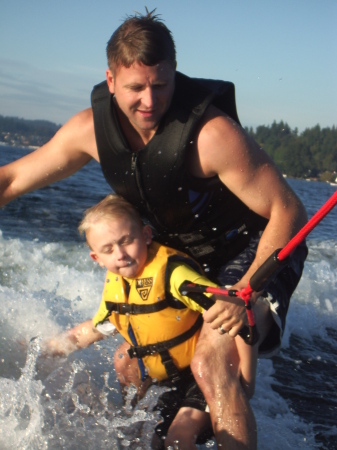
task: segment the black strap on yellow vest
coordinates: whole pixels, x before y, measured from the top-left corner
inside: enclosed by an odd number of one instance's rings
[[[174,364],[168,349],[174,347],[179,344],[185,341],[194,335],[199,329],[202,326],[203,320],[201,315],[199,315],[196,321],[190,329],[183,333],[173,338],[153,344],[150,344],[142,346],[131,346],[128,352],[131,359],[135,357],[140,358],[158,353],[161,357],[161,361],[165,367],[168,377],[173,381],[177,381],[180,377],[180,373],[178,368]]]
[[[138,304],[120,303],[106,301],[106,307],[109,312],[109,316],[112,312],[119,314],[131,314],[135,315],[140,314],[146,314],[160,311],[168,307],[168,303],[166,299],[153,304],[137,305]]]

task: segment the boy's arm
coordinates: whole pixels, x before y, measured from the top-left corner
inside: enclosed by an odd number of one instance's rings
[[[74,351],[83,348],[85,348],[98,341],[103,339],[105,336],[94,327],[92,320],[88,320],[46,342],[42,346],[43,353],[52,356],[65,356]]]
[[[188,281],[192,283],[199,284],[207,286],[217,287],[217,285],[212,282],[206,277],[199,273],[186,263],[174,262],[170,263],[169,290],[174,298],[178,299],[183,303],[189,308],[195,311],[202,313],[205,311],[203,307],[189,297],[181,294],[179,289],[184,281]],[[213,296],[209,294],[204,294],[210,297]]]

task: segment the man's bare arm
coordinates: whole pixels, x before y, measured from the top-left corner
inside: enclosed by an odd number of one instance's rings
[[[298,198],[286,182],[267,154],[238,126],[229,118],[213,115],[200,132],[198,140],[199,173],[203,176],[211,176],[218,175],[221,181],[240,199],[252,210],[258,214],[268,219],[268,224],[263,234],[254,265],[249,272],[247,281],[255,271],[275,249],[283,247],[299,230],[307,222],[307,215],[304,207]],[[232,210],[224,213],[235,214]]]
[[[0,168],[0,207],[14,199],[26,193],[40,188],[65,178],[73,174],[86,164],[93,158],[98,159],[92,114],[92,110],[88,109],[76,115],[67,122],[55,135],[50,141],[35,151],[7,165]]]
[[[307,215],[301,202],[285,181],[280,173],[268,156],[240,127],[233,123],[232,119],[210,112],[199,134],[197,142],[197,157],[192,160],[195,164],[193,174],[206,177],[217,175],[224,184],[253,211],[269,220],[259,243],[255,259],[247,272],[235,287],[239,289],[247,286],[249,280],[261,264],[278,248],[283,248],[307,221]],[[235,335],[242,325],[242,321],[245,316],[244,309],[225,302],[218,302],[215,306],[204,314],[205,321],[212,322],[215,328],[222,324],[226,319],[233,329],[232,335]],[[227,214],[234,214],[232,210]],[[226,310],[221,313],[222,309]]]

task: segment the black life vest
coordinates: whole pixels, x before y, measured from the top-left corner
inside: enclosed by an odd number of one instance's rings
[[[230,259],[246,246],[252,234],[265,227],[266,220],[251,211],[216,177],[205,179],[194,178],[190,175],[185,165],[186,153],[199,123],[208,106],[212,104],[227,114],[239,123],[235,103],[235,92],[233,83],[215,80],[193,79],[176,72],[175,89],[171,104],[151,141],[140,151],[132,152],[121,129],[112,97],[105,81],[94,87],[92,94],[92,103],[97,147],[103,174],[114,191],[128,200],[138,209],[142,217],[148,221],[155,230],[155,239],[161,243],[178,249],[191,255],[201,263],[211,264],[220,257],[222,262]]]

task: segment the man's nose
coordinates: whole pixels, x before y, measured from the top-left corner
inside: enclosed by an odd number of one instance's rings
[[[155,104],[155,93],[153,88],[152,87],[148,87],[143,91],[143,95],[142,99],[143,105],[148,109],[152,109]]]

